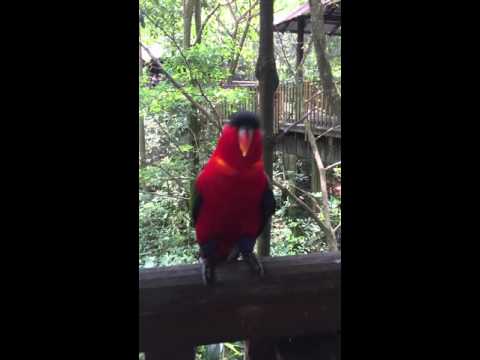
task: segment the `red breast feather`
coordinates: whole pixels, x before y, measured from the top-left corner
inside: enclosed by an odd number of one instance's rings
[[[218,245],[218,256],[223,257],[227,256],[235,243],[243,236],[256,238],[259,234],[262,224],[262,210],[261,206],[262,196],[268,184],[264,170],[262,158],[263,152],[262,136],[259,130],[255,130],[250,150],[246,157],[242,157],[238,144],[237,128],[227,125],[223,130],[217,146],[209,161],[197,178],[196,187],[202,198],[202,207],[197,219],[195,228],[197,241],[202,244],[210,240],[216,241]]]

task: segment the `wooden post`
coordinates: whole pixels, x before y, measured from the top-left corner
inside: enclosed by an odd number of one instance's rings
[[[303,50],[304,42],[304,38],[305,18],[301,16],[298,21],[298,26],[296,50],[296,79],[295,114],[295,120],[300,119],[303,114],[303,103],[304,99],[303,92],[303,70],[302,59],[304,55],[304,48]]]
[[[277,360],[275,349],[275,340],[270,338],[266,338],[260,339],[255,339],[246,341],[245,351],[244,358],[246,360]]]

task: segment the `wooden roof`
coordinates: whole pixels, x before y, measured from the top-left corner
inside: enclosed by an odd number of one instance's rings
[[[153,45],[146,46],[155,58],[161,58],[163,54],[164,56],[165,51],[164,50],[160,44],[151,44]],[[141,53],[142,59],[144,62],[148,62],[152,59],[151,58],[147,52],[146,53],[145,49],[141,48]]]
[[[299,6],[291,12],[283,16],[274,22],[274,31],[279,32],[287,32],[298,33],[298,25],[299,19],[304,18],[305,20],[305,24],[304,33],[311,33],[310,8],[308,0],[305,4]],[[341,0],[321,0],[325,8],[324,13],[324,20],[327,35],[341,35]]]

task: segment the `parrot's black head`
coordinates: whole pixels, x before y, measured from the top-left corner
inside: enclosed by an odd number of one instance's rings
[[[263,135],[260,126],[258,116],[252,112],[243,111],[233,114],[230,118],[229,123],[224,126],[215,151],[215,155],[222,159],[233,168],[239,170],[249,168],[254,164],[262,160],[263,152]]]
[[[245,112],[240,112],[236,113],[231,116],[230,125],[239,128],[253,129],[257,129],[261,126],[259,122],[258,117],[255,113],[251,112],[243,111]]]

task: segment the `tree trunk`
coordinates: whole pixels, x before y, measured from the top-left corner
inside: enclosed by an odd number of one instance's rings
[[[195,179],[199,169],[200,160],[199,159],[199,149],[198,144],[200,132],[200,124],[197,113],[194,107],[191,107],[187,117],[189,131],[188,135],[189,139],[189,143],[192,147],[191,159],[192,163],[191,164],[192,180],[190,183],[190,194],[194,194],[194,189]],[[184,49],[189,49],[191,46],[191,37],[192,19],[195,11],[195,23],[197,34],[200,32],[201,26],[201,17],[200,13],[201,9],[201,5],[200,0],[184,0],[184,11],[183,15],[184,21]]]
[[[183,8],[184,30],[184,48],[187,49],[189,48],[191,44],[190,39],[191,39],[191,35],[192,19],[195,7],[196,0],[184,0],[183,4]]]
[[[144,122],[143,116],[139,114],[139,142],[140,164],[141,167],[145,166],[146,160],[145,139]],[[139,45],[139,79],[140,83],[142,81],[143,67],[143,62],[141,54],[141,48]],[[140,37],[140,31],[139,33],[139,39]]]
[[[271,182],[272,179],[273,167],[273,149],[274,93],[278,85],[278,77],[274,57],[273,34],[273,0],[262,0],[260,3],[260,38],[259,55],[257,61],[255,74],[259,82],[259,115],[264,134],[264,161],[265,171]],[[259,339],[249,339],[246,343],[246,349],[245,360],[252,360],[263,359],[269,360],[274,349],[270,342]],[[257,251],[260,256],[270,256],[271,220],[265,226],[265,227],[257,245]]]
[[[318,69],[322,87],[326,98],[334,114],[336,115],[337,119],[341,119],[341,97],[334,83],[330,63],[326,54],[326,39],[324,21],[324,8],[320,1],[315,1],[309,0],[311,12],[312,31],[312,35],[316,56]]]
[[[146,162],[146,157],[145,140],[144,121],[143,116],[139,115],[139,143],[140,161],[140,165],[141,167],[145,166]]]
[[[202,26],[201,19],[201,0],[194,0],[195,2],[195,26],[196,32],[195,37],[196,35],[197,39],[201,31]]]
[[[260,2],[260,39],[259,54],[256,66],[256,76],[259,81],[259,91],[260,95],[259,112],[261,124],[264,132],[264,158],[265,170],[268,177],[272,180],[273,162],[273,133],[274,111],[274,93],[278,85],[278,77],[274,58],[273,35],[273,0],[264,0]],[[258,252],[260,256],[268,256],[270,253],[270,238],[271,222],[266,225],[258,244]]]

